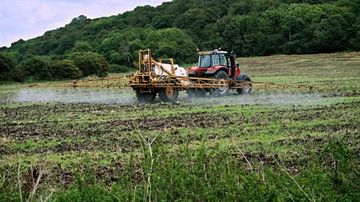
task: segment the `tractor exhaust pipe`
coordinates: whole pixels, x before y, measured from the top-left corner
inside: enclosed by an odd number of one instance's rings
[[[231,78],[234,79],[235,79],[236,75],[236,63],[235,65],[236,54],[232,51],[231,50],[230,57],[230,62],[231,74]]]

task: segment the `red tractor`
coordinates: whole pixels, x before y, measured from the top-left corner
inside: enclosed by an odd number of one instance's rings
[[[188,69],[188,74],[190,78],[192,77],[209,78],[225,80],[233,80],[239,82],[251,82],[251,81],[250,77],[243,73],[242,74],[238,64],[235,64],[236,55],[233,51],[229,53],[220,49],[216,49],[212,51],[198,51],[198,67],[192,67]],[[199,88],[193,89],[188,89],[187,92],[190,97],[203,97],[208,91],[212,97],[221,97],[226,96],[229,94],[231,86],[224,88],[219,88],[203,89]],[[249,94],[251,91],[251,83],[250,83],[248,88],[236,88],[238,94]]]

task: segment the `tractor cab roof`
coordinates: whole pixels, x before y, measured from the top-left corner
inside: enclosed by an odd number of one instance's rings
[[[229,52],[220,50],[216,49],[212,50],[214,51],[200,51],[199,50],[198,55],[205,55],[220,54],[226,54]]]

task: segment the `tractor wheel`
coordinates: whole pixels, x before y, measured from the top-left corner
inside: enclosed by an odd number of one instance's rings
[[[188,95],[188,97],[193,98],[200,98],[205,97],[205,96],[207,92],[205,89],[197,88],[193,89],[189,89],[186,91]]]
[[[155,99],[156,95],[155,91],[154,93],[141,93],[140,90],[136,90],[136,97],[138,102],[143,103],[153,103]]]
[[[245,84],[243,85],[250,87],[248,88],[243,88],[237,89],[238,94],[250,94],[252,89],[252,84]],[[251,80],[248,76],[244,76],[242,80],[244,82],[251,82]]]
[[[159,97],[161,101],[166,102],[174,102],[178,99],[179,91],[177,88],[174,88],[170,86],[169,87],[161,89],[159,92]]]
[[[223,97],[228,95],[230,91],[230,88],[228,87],[223,87],[219,88],[214,88],[210,89],[210,95],[214,97]],[[216,73],[215,74],[213,77],[215,79],[221,79],[228,80],[229,78],[226,72],[222,71],[220,71]],[[226,82],[225,82],[222,84],[226,84]]]

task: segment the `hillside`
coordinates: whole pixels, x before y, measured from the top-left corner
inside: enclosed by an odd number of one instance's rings
[[[12,43],[10,48],[0,48],[0,81],[5,80],[47,79],[76,78],[93,74],[100,76],[106,75],[107,71],[114,72],[126,71],[134,66],[137,56],[137,49],[152,48],[154,57],[173,57],[177,63],[190,63],[194,61],[194,52],[196,48],[205,49],[213,49],[220,46],[226,50],[234,50],[240,57],[282,54],[311,54],[360,50],[360,19],[357,15],[360,11],[360,0],[238,0],[175,0],[171,2],[166,2],[157,7],[145,6],[138,7],[133,10],[114,16],[92,19],[82,15],[73,19],[70,23],[58,29],[48,31],[42,36],[26,41],[22,40]],[[38,75],[40,71],[48,71],[48,75]]]

